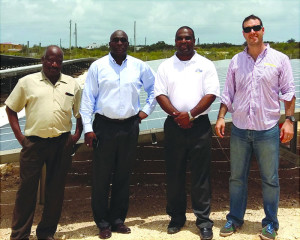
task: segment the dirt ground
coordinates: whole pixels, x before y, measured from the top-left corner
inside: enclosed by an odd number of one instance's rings
[[[170,239],[175,240],[188,240],[199,239],[199,232],[195,225],[195,217],[192,212],[190,200],[188,201],[187,220],[185,225],[179,233],[172,235],[168,235],[166,231],[169,219],[165,212],[166,199],[165,198],[165,184],[148,185],[137,185],[131,187],[130,207],[126,223],[131,229],[133,233],[126,235],[114,233],[110,239],[127,240],[125,239],[142,240],[166,240]],[[91,187],[86,184],[67,184],[65,194],[65,199],[62,214],[56,235],[56,239],[98,239],[98,230],[93,221],[90,203],[90,193]],[[225,238],[219,237],[219,231],[225,222],[225,217],[228,212],[229,207],[228,184],[214,184],[213,193],[211,218],[214,222],[214,239],[239,240],[259,240],[259,233],[261,229],[261,219],[265,216],[262,207],[261,188],[260,184],[255,182],[249,182],[249,195],[248,206],[245,217],[245,222],[242,229],[232,236]],[[278,215],[280,226],[278,233],[277,239],[286,240],[300,239],[300,218],[299,195],[299,182],[295,182],[295,184],[286,184],[281,187],[281,197]],[[0,239],[9,239],[10,231],[11,218],[18,182],[19,184],[19,167],[18,163],[15,163],[1,166],[1,212]],[[36,226],[41,216],[42,209],[42,205],[37,205],[37,207],[30,239],[36,239],[35,232]]]

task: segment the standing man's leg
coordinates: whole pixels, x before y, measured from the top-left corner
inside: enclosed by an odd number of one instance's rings
[[[194,213],[197,217],[196,224],[199,229],[204,228],[213,228],[213,221],[209,218],[210,214],[211,204],[211,186],[210,177],[211,155],[211,142],[212,132],[210,123],[207,115],[204,116],[200,116],[199,119],[196,119],[192,128],[188,130],[189,132],[189,143],[190,149],[189,153],[191,174],[191,193],[192,205]]]
[[[240,227],[244,222],[244,216],[246,209],[247,205],[248,189],[248,178],[251,160],[252,154],[252,144],[251,133],[254,131],[239,129],[232,124],[231,136],[230,141],[230,166],[231,174],[229,182],[230,198],[230,211],[227,216],[227,220],[232,222],[236,227]]]
[[[168,227],[176,227],[181,228],[185,224],[186,218],[186,191],[185,187],[186,179],[185,181],[186,176],[187,152],[186,148],[185,133],[187,131],[179,127],[175,122],[172,117],[168,117],[165,122],[164,126],[165,138],[165,157],[166,165],[167,187],[167,205],[166,210],[168,215],[171,216],[171,221]]]
[[[259,165],[261,174],[262,182],[263,199],[264,209],[266,215],[262,222],[262,228],[271,223],[277,232],[279,225],[277,215],[278,210],[280,190],[278,173],[279,161],[279,128],[277,124],[276,126],[268,130],[264,131],[257,131],[255,136],[254,145],[254,149]]]
[[[110,221],[109,217],[110,213],[108,203],[111,178],[112,173],[116,156],[116,145],[117,131],[112,123],[97,117],[96,117],[93,124],[93,130],[97,136],[97,140],[94,145],[93,155],[92,178],[92,207],[94,220],[97,226],[100,230],[104,228],[110,227]]]
[[[29,238],[31,230],[36,205],[38,184],[39,182],[42,167],[44,162],[43,159],[43,155],[39,155],[40,143],[35,141],[32,141],[26,136],[23,142],[23,147],[20,154],[20,180],[21,180],[18,191],[17,190],[15,205],[13,214],[12,225],[11,239],[24,239]]]
[[[136,152],[139,133],[139,118],[134,118],[122,123],[117,123],[115,127],[119,129],[117,148],[117,153],[113,178],[112,185],[112,189],[110,205],[110,221],[113,226],[115,226],[118,224],[123,224],[127,215],[129,204],[129,183],[133,164],[136,159]]]
[[[65,182],[67,172],[70,167],[72,162],[72,158],[71,156],[73,148],[72,138],[70,133],[65,133],[60,136],[52,139],[47,139],[43,140],[44,144],[46,159],[46,172],[45,195],[45,202],[42,217],[40,222],[38,225],[36,232],[38,239],[44,239],[48,237],[53,237],[56,231],[57,227],[61,214],[64,196]]]

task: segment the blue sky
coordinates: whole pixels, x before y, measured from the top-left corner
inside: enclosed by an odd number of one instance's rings
[[[78,46],[85,47],[95,42],[100,45],[108,43],[110,35],[114,30],[121,29],[127,32],[132,45],[134,37],[134,21],[136,21],[136,34],[137,44],[144,44],[146,39],[146,44],[152,44],[160,41],[164,41],[169,44],[174,44],[174,36],[176,31],[180,26],[187,25],[193,28],[200,43],[209,43],[226,42],[236,44],[241,44],[245,41],[242,35],[241,23],[246,16],[254,14],[262,19],[265,30],[264,41],[285,42],[292,38],[300,42],[300,0],[294,0],[182,0],[147,0],[111,0],[107,1],[101,0],[0,0],[0,43],[9,42],[21,44],[26,44],[29,40],[30,46],[41,43],[43,47],[52,44],[59,44],[61,38],[62,47],[69,47],[69,21],[72,20],[72,45],[75,45],[74,30],[74,23],[76,23],[78,35],[77,40]]]

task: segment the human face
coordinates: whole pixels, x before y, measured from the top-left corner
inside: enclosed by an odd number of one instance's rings
[[[192,31],[189,29],[183,28],[178,31],[175,38],[175,46],[177,50],[177,54],[176,52],[177,57],[181,60],[187,60],[191,59],[194,54],[194,50],[195,40]]]
[[[261,30],[257,31],[254,31],[252,28],[251,31],[248,33],[247,33],[243,31],[243,35],[249,47],[250,46],[258,46],[262,44],[263,44],[264,27],[262,27]],[[255,26],[260,25],[260,21],[257,19],[251,19],[247,21],[245,21],[243,26],[244,28],[248,27],[252,27]]]
[[[111,54],[115,57],[122,57],[126,56],[127,53],[127,49],[129,45],[128,41],[128,37],[126,33],[122,31],[115,31],[111,36],[109,44],[111,52]]]
[[[63,53],[61,49],[57,47],[50,47],[42,58],[43,71],[47,78],[52,81],[53,80],[58,80],[62,67],[63,57]]]

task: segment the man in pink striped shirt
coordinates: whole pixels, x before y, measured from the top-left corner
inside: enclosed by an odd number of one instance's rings
[[[275,239],[279,226],[277,215],[279,200],[279,180],[278,176],[279,154],[279,140],[284,143],[290,141],[294,134],[293,129],[295,102],[295,89],[291,66],[289,59],[286,55],[273,49],[263,42],[264,28],[261,19],[251,14],[242,22],[243,35],[247,42],[247,46],[244,51],[234,56],[229,67],[226,81],[221,99],[221,104],[215,129],[218,136],[223,137],[225,129],[224,117],[228,110],[232,115],[232,124],[230,144],[230,154],[231,174],[229,183],[230,197],[230,209],[225,226],[220,231],[220,236],[228,236],[234,233],[244,222],[244,218],[247,202],[247,185],[252,153],[254,153],[259,165],[262,182],[262,188],[265,217],[262,221],[262,231],[260,235],[261,239]],[[280,100],[284,102],[286,119],[281,129],[277,126],[280,115]]]

